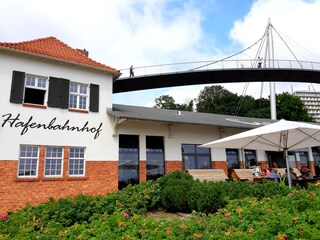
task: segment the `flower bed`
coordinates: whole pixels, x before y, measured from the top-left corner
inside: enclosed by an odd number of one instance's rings
[[[130,239],[283,239],[317,239],[320,234],[320,186],[312,185],[306,190],[296,188],[289,192],[288,188],[283,188],[275,183],[255,184],[233,182],[229,183],[200,183],[180,174],[175,173],[155,182],[150,181],[104,196],[95,197],[81,195],[74,199],[67,198],[56,201],[52,199],[48,202],[35,207],[28,206],[21,210],[13,213],[4,213],[0,221],[0,239]],[[184,189],[191,193],[179,192],[184,195],[187,201],[180,201],[181,205],[190,202],[199,208],[204,205],[207,213],[193,211],[186,217],[174,217],[179,214],[167,213],[162,204],[172,197],[178,198],[177,193],[170,197],[170,191],[175,193],[173,188],[163,196],[163,191],[167,184],[178,186],[173,179],[185,184]],[[219,195],[208,195],[216,198],[224,206],[216,210],[213,204],[212,212],[208,212],[209,206],[201,198],[197,206],[196,196],[204,196],[196,194],[201,191],[205,191],[219,190]],[[151,216],[151,212],[155,213],[154,209],[159,209],[164,213]]]

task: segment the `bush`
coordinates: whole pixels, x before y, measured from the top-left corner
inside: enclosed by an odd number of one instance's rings
[[[178,212],[176,211],[185,212],[189,212],[191,211],[188,205],[187,198],[189,192],[194,181],[193,177],[180,171],[174,171],[158,179],[157,180],[161,188],[161,194],[160,207],[165,209],[166,211],[173,212]]]
[[[157,181],[161,187],[161,207],[170,212],[190,212],[194,210],[205,213],[215,213],[220,208],[225,207],[228,201],[248,197],[254,197],[260,199],[267,197],[282,196],[289,194],[289,188],[285,186],[272,181],[263,181],[263,184],[254,184],[246,182],[201,182],[193,180],[193,177],[179,171],[175,171],[157,180]]]
[[[285,186],[272,181],[266,180],[261,184],[253,184],[251,183],[238,181],[234,182],[220,182],[215,184],[221,185],[220,186],[222,193],[227,200],[242,199],[240,198],[250,197],[254,197],[259,199],[263,199],[263,198],[276,196],[278,195],[283,196],[288,194],[290,190],[289,188]]]
[[[121,191],[110,193],[105,196],[99,196],[95,197],[91,196],[80,195],[74,198],[69,197],[56,200],[52,198],[47,202],[36,206],[27,206],[23,209],[14,213],[10,213],[8,218],[0,222],[0,240],[4,236],[8,236],[8,239],[18,236],[17,239],[23,238],[27,235],[32,239],[42,234],[44,230],[50,235],[58,234],[62,230],[71,226],[87,223],[101,217],[102,214],[111,215],[116,212],[121,214],[125,211],[127,215],[141,214],[145,214],[147,210],[152,208],[157,205],[160,198],[160,189],[159,184],[149,181],[133,186],[129,186]]]
[[[196,181],[192,186],[191,190],[189,191],[187,200],[188,202],[189,208],[198,212],[206,213],[207,214],[216,212],[219,209],[224,207],[227,203],[222,193],[223,193],[221,186],[219,184],[211,182],[206,182],[206,181],[202,183],[200,181]]]

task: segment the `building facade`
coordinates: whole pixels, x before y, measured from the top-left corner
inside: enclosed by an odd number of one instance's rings
[[[310,91],[311,90],[307,91],[297,91],[293,92],[293,95],[299,97],[300,99],[304,104],[306,108],[309,115],[313,117],[313,118],[316,122],[320,122],[320,92]]]
[[[92,60],[83,52],[72,48],[56,38],[50,37],[18,43],[0,43],[0,87],[1,91],[0,146],[0,212],[21,209],[27,202],[33,205],[48,201],[49,197],[58,198],[82,194],[93,195],[101,195],[120,189],[126,185],[157,178],[175,170],[183,171],[188,169],[209,168],[223,169],[226,173],[233,168],[251,167],[259,161],[269,162],[268,153],[247,149],[218,149],[198,148],[199,145],[272,122],[270,119],[259,119],[190,112],[179,112],[168,110],[112,104],[112,86],[121,73],[115,69]],[[310,150],[302,150],[305,161],[313,167],[313,158]],[[299,154],[295,153],[297,165],[301,160]]]

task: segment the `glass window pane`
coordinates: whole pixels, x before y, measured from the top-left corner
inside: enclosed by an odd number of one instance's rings
[[[138,149],[139,145],[139,136],[135,135],[120,135],[119,138],[119,152],[118,175],[118,179],[119,185],[118,183],[119,189],[121,189],[130,184],[135,184],[139,183],[139,153]]]
[[[185,153],[195,153],[195,145],[187,144],[182,144],[182,152]]]
[[[208,148],[200,148],[198,144],[183,144],[181,145],[182,149],[182,155],[184,170],[193,169],[211,169],[211,158],[210,149]]]
[[[83,176],[84,174],[84,167],[85,163],[84,154],[84,148],[70,148],[69,157],[70,155],[69,164],[69,175],[74,176],[78,175],[79,176]]]
[[[209,148],[199,147],[196,148],[197,152],[197,153],[208,154],[209,154],[210,150]]]
[[[18,176],[36,176],[36,172],[38,163],[38,147],[28,146],[21,146],[20,149],[20,154],[18,166]]]
[[[201,169],[211,169],[210,158],[209,156],[200,156],[196,159],[198,159],[198,168]]]
[[[226,149],[226,154],[227,160],[228,170],[232,170],[233,169],[241,167],[239,165],[239,153],[238,149]]]
[[[147,180],[155,180],[165,174],[165,170],[164,149],[163,137],[159,136],[146,136],[146,160],[147,176]]]

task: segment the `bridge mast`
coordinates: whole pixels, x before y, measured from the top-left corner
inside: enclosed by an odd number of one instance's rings
[[[265,67],[272,68],[274,68],[274,49],[273,42],[272,27],[271,20],[269,17],[268,22],[268,23],[266,31],[266,41],[265,60]],[[272,120],[276,120],[277,119],[276,108],[276,97],[275,86],[275,82],[271,82],[269,83],[270,93],[270,104],[271,118]]]

